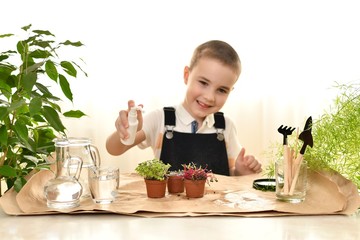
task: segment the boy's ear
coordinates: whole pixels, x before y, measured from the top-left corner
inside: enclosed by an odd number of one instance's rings
[[[187,84],[190,71],[188,66],[185,66],[184,69],[183,78],[184,76],[184,83]]]

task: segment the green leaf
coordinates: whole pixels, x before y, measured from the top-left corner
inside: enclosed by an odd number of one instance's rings
[[[57,112],[52,108],[48,106],[43,106],[43,114],[46,119],[51,126],[57,131],[62,132],[64,132],[65,128],[62,123]]]
[[[32,45],[32,43],[35,39],[36,41],[37,36],[30,36],[29,38],[25,40],[29,45]]]
[[[27,182],[25,178],[23,177],[19,177],[15,180],[14,185],[14,190],[17,192],[19,192],[26,183]]]
[[[62,114],[66,117],[80,118],[84,116],[85,116],[87,115],[82,112],[83,111],[78,110],[73,110],[69,111]]]
[[[2,125],[0,128],[0,145],[2,146],[6,146],[8,141],[7,140],[8,138],[7,129],[5,125]]]
[[[53,139],[57,138],[52,129],[48,128],[38,128],[37,131],[38,136],[37,140],[37,144],[41,146],[46,146],[54,148],[54,144],[55,146]]]
[[[0,175],[7,177],[16,177],[16,170],[10,166],[6,165],[2,165],[4,166],[0,166]]]
[[[11,97],[11,87],[6,83],[2,81],[1,80],[0,78],[0,89],[2,94],[4,94],[4,96],[8,99],[12,98]]]
[[[0,38],[3,38],[12,36],[15,34],[2,34],[1,36],[0,34]]]
[[[52,43],[55,41],[35,41],[30,45],[40,46],[38,47],[44,48],[44,49],[48,47],[49,48],[51,49],[51,47],[50,43]]]
[[[31,116],[33,116],[40,112],[41,110],[42,105],[42,101],[41,98],[37,97],[32,99],[31,100],[29,104],[29,111]]]
[[[57,81],[58,76],[58,72],[56,68],[54,63],[52,61],[48,60],[45,64],[45,69],[46,73],[50,78],[51,79],[55,81]]]
[[[22,29],[26,31],[31,28],[32,24],[30,24],[21,28]]]
[[[0,107],[0,121],[1,121],[6,117],[8,116],[8,109],[5,107]]]
[[[9,58],[9,56],[7,55],[0,55],[0,61],[2,61]]]
[[[45,62],[40,62],[38,63],[34,63],[32,64],[23,71],[28,72],[36,72],[40,67],[41,69],[41,67],[44,63]],[[29,61],[30,63],[30,60]]]
[[[28,115],[29,109],[28,104],[25,104],[23,105],[16,110],[17,111],[16,113],[18,117],[18,119],[25,117],[25,116],[28,117]]]
[[[83,46],[83,45],[80,41],[74,42],[72,42],[68,40],[67,40],[64,42],[59,44],[67,45],[71,45],[77,47]]]
[[[39,122],[46,122],[44,118],[42,118],[42,116],[37,114],[33,116],[32,116],[34,121]]]
[[[36,86],[46,97],[51,96],[52,96],[51,92],[47,89],[47,87],[39,83],[34,84],[36,85]]]
[[[28,47],[27,43],[24,41],[19,41],[17,44],[17,51],[22,55],[27,51]]]
[[[31,92],[33,87],[35,84],[37,79],[37,75],[36,72],[27,72],[29,73],[25,74],[22,80],[22,85],[23,85],[25,90],[30,93]]]
[[[34,58],[38,58],[45,59],[49,57],[50,56],[52,55],[48,52],[49,51],[43,50],[38,49],[34,51],[29,54],[30,57]]]
[[[9,56],[13,54],[17,54],[17,52],[13,50],[9,50],[2,53],[5,54],[9,55]]]
[[[66,78],[66,77],[60,74],[59,77],[59,82],[62,90],[65,96],[71,101],[73,101],[73,95],[71,91],[69,83]]]
[[[18,114],[17,120],[19,121],[19,120],[24,124],[27,126],[31,126],[33,125],[32,120],[28,115],[27,113],[29,112],[27,111],[23,114]],[[28,110],[28,107],[27,108]]]
[[[77,73],[77,72],[73,65],[71,65],[73,64],[67,61],[62,61],[60,64],[63,68],[65,72],[71,76],[76,77]]]
[[[39,35],[43,35],[56,36],[47,30],[33,30],[33,32],[39,34]]]
[[[25,104],[26,106],[26,101],[24,99],[20,99],[20,100],[15,101],[11,103],[10,107],[8,109],[9,112],[22,108]]]
[[[52,164],[45,164],[41,165],[37,165],[34,169],[39,171],[42,170],[50,170],[50,165]]]
[[[87,78],[88,76],[87,72],[85,72],[77,63],[73,62],[73,64],[77,66],[84,74]]]
[[[26,159],[36,164],[39,162],[39,159],[36,157],[32,155],[23,155],[24,159]]]
[[[47,87],[39,83],[34,84],[36,85],[36,86],[44,95],[42,99],[43,99],[43,102],[49,103],[50,105],[54,104],[48,100],[51,99],[56,101],[60,101],[61,99],[53,95],[52,94],[47,88]]]
[[[21,121],[19,121],[19,120],[15,122],[14,127],[15,132],[17,135],[23,142],[27,142],[29,137],[28,133],[28,129],[25,124]]]
[[[43,101],[43,103],[48,103],[46,104],[42,104],[45,105],[49,106],[58,112],[61,113],[62,111],[60,106],[54,102],[50,101],[47,99],[42,99]],[[55,97],[52,97],[52,99],[56,99],[54,100],[59,101],[59,98]]]
[[[6,80],[16,68],[14,66],[7,64],[0,64],[0,79],[2,79]]]

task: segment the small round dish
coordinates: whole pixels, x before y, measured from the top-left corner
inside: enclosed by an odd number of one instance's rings
[[[276,180],[271,178],[263,178],[261,179],[257,179],[253,181],[253,188],[258,190],[265,191],[271,191],[275,192],[276,186]]]

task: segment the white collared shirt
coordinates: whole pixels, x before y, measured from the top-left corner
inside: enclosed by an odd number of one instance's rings
[[[142,149],[149,147],[153,149],[155,159],[156,158],[160,158],[163,135],[165,131],[164,120],[164,109],[157,109],[157,110],[150,112],[144,116],[143,125],[142,129],[144,132],[147,139],[138,145]],[[225,141],[226,145],[229,162],[229,167],[232,167],[241,149],[241,146],[238,140],[237,136],[237,132],[232,120],[225,116],[224,115],[226,128],[224,132]],[[195,120],[187,111],[181,104],[175,106],[176,125],[173,130],[179,132],[191,133],[191,122]],[[202,126],[198,129],[196,133],[215,133],[216,131],[214,125],[215,121],[214,118],[214,114],[210,114],[204,119]]]
[[[195,120],[187,111],[183,106],[181,103],[180,105],[179,105],[175,107],[176,111],[175,110],[176,116],[176,126],[173,131],[182,132],[186,132],[191,133],[191,123]],[[215,122],[214,118],[214,114],[209,114],[204,120],[202,125],[197,131],[197,133],[211,133],[215,132],[213,127]]]

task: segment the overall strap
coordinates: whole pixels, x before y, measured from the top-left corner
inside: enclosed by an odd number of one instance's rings
[[[175,110],[173,107],[164,107],[164,114],[165,114],[164,118],[164,122],[165,126],[174,126],[176,125]],[[214,127],[217,129],[225,129],[225,120],[224,116],[222,112],[218,112],[214,113],[214,118],[215,122]]]
[[[225,129],[225,120],[224,116],[222,112],[217,112],[214,114],[214,118],[215,122],[214,127],[217,129]]]
[[[164,115],[165,113],[164,120],[165,126],[174,126],[176,125],[175,114],[175,109],[172,107],[165,107],[163,108],[164,110]]]

